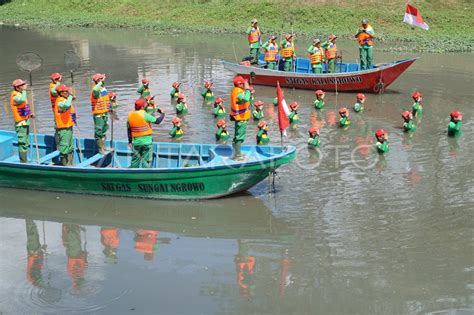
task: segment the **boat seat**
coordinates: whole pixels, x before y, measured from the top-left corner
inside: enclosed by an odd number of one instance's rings
[[[57,150],[56,150],[40,158],[39,163],[40,164],[45,164],[49,162],[51,160],[59,156],[60,154],[61,153]]]
[[[310,60],[308,59],[301,58],[297,58],[296,61],[296,72],[301,73],[310,73],[311,71],[311,67]]]
[[[350,72],[357,71],[361,70],[359,68],[359,64],[348,64],[347,71]]]
[[[114,151],[111,151],[104,155],[103,155],[99,153],[96,154],[80,163],[75,166],[78,167],[80,167],[78,168],[90,166],[94,163],[104,158],[108,155],[112,153]]]

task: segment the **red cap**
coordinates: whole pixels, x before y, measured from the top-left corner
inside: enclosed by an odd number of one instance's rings
[[[14,88],[22,86],[26,84],[26,82],[21,79],[17,79],[13,81],[12,84],[12,85]]]
[[[56,72],[57,73],[52,73],[50,77],[50,79],[54,81],[62,79],[61,78],[61,74]]]
[[[182,82],[176,81],[172,83],[172,87],[176,89],[177,88],[182,84],[180,83]]]
[[[308,130],[308,131],[310,135],[317,134],[319,134],[319,130],[317,128],[313,127]]]
[[[376,137],[380,137],[387,134],[387,132],[385,130],[381,129],[380,129],[376,131],[375,134]]]
[[[135,108],[136,110],[143,109],[147,104],[145,100],[140,98],[135,101]]]
[[[347,113],[348,111],[349,110],[345,107],[341,107],[343,108],[339,109],[339,114]]]
[[[451,117],[454,118],[459,118],[463,116],[463,114],[461,112],[457,111],[452,111],[450,114]]]
[[[415,99],[423,96],[422,95],[420,92],[416,91],[412,93],[412,98]]]
[[[108,95],[110,99],[116,98],[117,96],[118,95],[114,92],[109,92]]]
[[[181,100],[185,100],[186,96],[182,93],[179,93],[178,96],[178,98],[176,99]]]
[[[264,103],[262,101],[258,100],[254,102],[254,106],[257,107],[263,106]]]
[[[175,117],[172,119],[172,123],[175,125],[181,122],[181,119],[179,117]]]
[[[356,97],[357,97],[357,100],[361,100],[366,98],[366,96],[362,93],[358,93]]]
[[[258,128],[260,128],[260,129],[267,125],[267,122],[263,120],[258,123]]]
[[[56,87],[56,92],[60,93],[65,92],[69,92],[69,88],[65,85],[64,84],[60,84],[60,85]]]
[[[412,115],[413,114],[409,111],[405,111],[403,112],[402,112],[401,116],[405,119],[407,119],[411,117]]]
[[[247,82],[247,80],[246,80],[241,76],[236,76],[233,80],[233,82],[234,86],[238,86],[240,84]]]
[[[105,80],[106,76],[105,74],[97,73],[92,76],[92,81],[97,82],[100,80]]]
[[[222,127],[226,125],[226,124],[225,120],[221,119],[217,121],[217,127]]]
[[[320,90],[316,90],[315,93],[317,95],[323,95],[326,93],[324,91]]]
[[[285,39],[288,40],[293,37],[293,34],[286,34]]]
[[[206,83],[205,81],[204,87],[208,89],[212,87],[213,84],[212,83],[207,81]]]
[[[296,109],[298,107],[298,103],[296,101],[292,101],[294,102],[290,103],[290,108],[292,109]]]
[[[218,97],[217,99],[216,97],[214,104],[219,104],[224,102],[223,98]]]
[[[151,83],[149,82],[151,81],[146,78],[143,78],[141,82],[143,83],[141,84],[145,84],[143,85],[148,84]]]

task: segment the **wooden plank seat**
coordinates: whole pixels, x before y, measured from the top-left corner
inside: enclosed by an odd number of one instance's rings
[[[91,157],[87,159],[76,165],[75,166],[80,168],[83,167],[91,166],[94,163],[105,158],[112,153],[114,152],[112,151],[111,151],[104,155],[97,153]]]
[[[40,164],[46,164],[50,162],[52,160],[60,155],[60,152],[57,150],[54,151],[40,158],[39,163]]]

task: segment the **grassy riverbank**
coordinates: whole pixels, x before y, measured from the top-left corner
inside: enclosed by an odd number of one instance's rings
[[[330,33],[334,33],[344,38],[352,38],[362,17],[369,18],[378,36],[378,40],[398,42],[392,49],[400,51],[411,50],[436,52],[457,51],[472,51],[474,47],[474,20],[472,16],[474,5],[471,0],[421,0],[414,3],[420,10],[425,20],[430,26],[430,30],[413,29],[402,22],[404,11],[404,2],[392,0],[382,1],[367,0],[363,2],[352,0],[322,0],[312,1],[294,0],[289,6],[285,0],[260,1],[256,0],[163,0],[159,1],[151,0],[132,1],[128,0],[62,0],[58,2],[47,0],[12,0],[0,6],[0,22],[28,27],[134,27],[156,32],[179,32],[232,33],[243,32],[253,17],[258,18],[264,34],[287,32],[293,27],[296,34],[300,34],[323,37]]]

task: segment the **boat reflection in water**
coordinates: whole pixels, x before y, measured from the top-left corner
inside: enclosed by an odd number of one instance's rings
[[[275,298],[282,294],[289,283],[289,259],[282,247],[288,235],[286,224],[273,216],[263,202],[249,195],[244,195],[231,199],[200,202],[168,202],[137,199],[100,197],[31,192],[19,200],[12,201],[8,196],[19,194],[20,190],[2,189],[0,200],[0,220],[8,220],[11,226],[22,221],[26,222],[27,278],[30,288],[19,288],[35,293],[20,311],[84,310],[111,307],[115,300],[131,294],[136,288],[137,282],[144,281],[143,272],[149,273],[149,278],[163,277],[163,283],[153,282],[154,289],[159,291],[170,284],[178,287],[189,286],[185,291],[197,291],[207,296],[224,295],[224,299],[230,297],[228,293],[233,291],[245,300],[253,299],[259,285],[279,279],[280,285],[275,287]],[[103,301],[98,301],[101,295],[111,292],[110,285],[121,287],[115,295],[102,297]],[[18,262],[11,261],[6,270],[19,268]],[[136,275],[137,280],[127,282]]]

